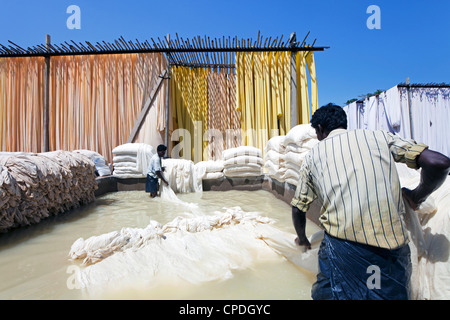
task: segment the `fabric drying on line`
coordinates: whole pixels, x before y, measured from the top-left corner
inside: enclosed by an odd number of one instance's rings
[[[403,138],[410,139],[427,144],[431,149],[450,156],[450,140],[447,135],[442,135],[442,132],[447,132],[447,124],[450,117],[450,88],[442,87],[413,87],[409,88],[401,86],[396,86],[378,95],[366,98],[362,102],[356,101],[342,108],[347,112],[348,124],[348,129],[358,129],[385,130],[397,134]]]

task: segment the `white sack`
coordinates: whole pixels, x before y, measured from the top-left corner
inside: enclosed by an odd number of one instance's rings
[[[225,161],[231,158],[239,156],[254,156],[263,158],[262,157],[262,153],[260,149],[250,146],[239,146],[241,147],[231,148],[223,151],[222,153],[222,157],[224,161]]]
[[[292,144],[296,144],[300,146],[307,140],[312,138],[317,139],[317,137],[315,133],[315,131],[311,126],[310,124],[300,124],[290,129],[285,138],[284,143],[286,146],[292,143]]]

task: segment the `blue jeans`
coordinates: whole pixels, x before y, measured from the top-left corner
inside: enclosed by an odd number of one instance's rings
[[[313,285],[311,293],[314,300],[407,300],[409,296],[409,284],[411,272],[410,250],[408,245],[392,250],[370,246],[333,237],[326,233],[319,249],[319,263],[320,271],[317,276],[317,280]]]

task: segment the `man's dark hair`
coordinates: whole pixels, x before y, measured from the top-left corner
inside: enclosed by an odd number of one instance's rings
[[[335,129],[340,128],[347,129],[347,116],[345,111],[340,106],[330,103],[319,108],[312,116],[311,121],[311,126],[316,129],[318,129],[319,123],[325,131],[330,132]]]
[[[158,144],[157,150],[158,152],[162,151],[166,151],[167,149],[167,147],[165,145],[161,144],[159,146]]]

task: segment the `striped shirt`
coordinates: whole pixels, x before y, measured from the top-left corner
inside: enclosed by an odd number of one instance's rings
[[[398,174],[396,169],[395,162],[403,162],[412,168],[417,168],[416,158],[428,146],[403,139],[398,136],[388,132],[380,131],[335,129],[308,153],[303,162],[300,172],[300,179],[291,205],[298,207],[302,212],[307,212],[310,204],[317,198],[322,204],[319,220],[327,233],[338,238],[383,248],[394,249],[404,245],[409,241],[401,217],[405,211]]]

